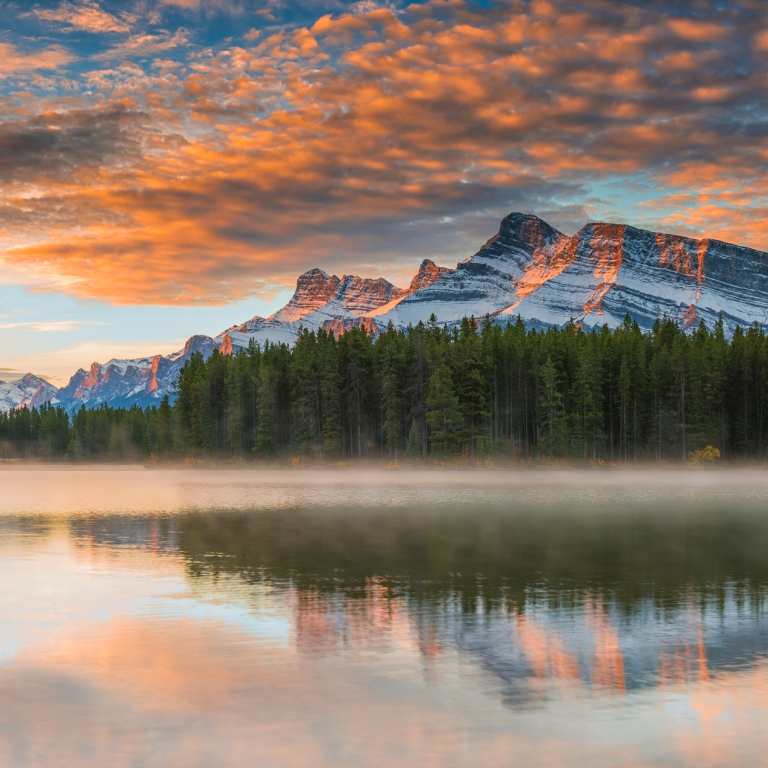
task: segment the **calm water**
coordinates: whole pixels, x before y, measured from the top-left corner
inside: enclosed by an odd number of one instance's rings
[[[765,473],[396,473],[228,472],[0,468],[0,766],[107,766],[111,768],[451,766],[764,766],[768,734],[768,477]]]

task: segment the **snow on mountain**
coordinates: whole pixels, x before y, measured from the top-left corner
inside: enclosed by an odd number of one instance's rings
[[[650,329],[655,320],[666,315],[686,327],[693,327],[702,319],[711,327],[722,315],[726,332],[731,335],[737,326],[748,327],[755,322],[764,327],[768,326],[768,254],[714,240],[700,240],[646,231],[623,225],[607,224],[589,224],[557,248],[553,258],[549,259],[545,250],[534,255],[533,265],[515,288],[516,300],[503,310],[499,319],[521,316],[529,325],[561,325],[572,318],[587,327],[619,325],[627,313],[644,329]],[[531,290],[530,274],[537,275],[542,272],[549,274]]]
[[[459,263],[454,270],[440,268],[430,283],[411,292],[396,304],[379,313],[373,313],[380,328],[386,327],[390,320],[398,329],[427,320],[433,312],[440,322],[455,323],[464,317],[494,315],[508,307],[514,296],[514,287],[533,281],[546,279],[543,273],[553,274],[558,252],[567,240],[565,236],[535,216],[512,214],[502,221],[498,234],[490,240],[473,256]]]
[[[183,350],[168,356],[157,356],[130,360],[111,360],[105,364],[93,363],[88,371],[81,369],[75,373],[68,384],[57,392],[52,404],[61,405],[71,411],[79,409],[83,405],[87,408],[97,407],[105,402],[114,407],[130,407],[136,404],[143,407],[159,403],[166,394],[172,394],[172,388],[180,370],[193,353],[199,351],[207,358],[220,344],[208,336],[196,335],[187,341]]]
[[[37,407],[53,399],[57,392],[57,388],[45,380],[28,372],[20,379],[8,382],[0,381],[0,412],[6,412],[12,409],[23,407],[32,408]]]
[[[645,330],[665,315],[690,328],[703,319],[710,327],[722,316],[727,334],[732,334],[738,324],[745,328],[755,323],[768,329],[768,254],[714,240],[700,240],[651,232],[624,225],[595,223],[587,225],[572,237],[567,237],[536,217],[514,213],[503,219],[498,234],[473,256],[441,274],[432,284],[410,293],[384,311],[371,313],[380,329],[391,321],[399,328],[427,319],[433,311],[441,322],[455,323],[465,316],[492,316],[496,322],[506,322],[520,316],[529,327],[562,326],[572,320],[586,327],[619,326],[627,312]]]
[[[293,343],[301,326],[315,330],[321,328],[338,333],[361,324],[374,332],[377,326],[366,319],[377,309],[399,300],[409,292],[395,286],[384,279],[366,279],[355,276],[329,276],[320,269],[313,269],[299,276],[294,294],[287,306],[267,318],[255,317],[241,325],[232,327],[217,337],[221,343],[227,335],[234,348],[246,348],[251,338],[262,344],[268,340],[272,343]]]
[[[181,367],[195,350],[207,357],[216,348],[226,355],[247,347],[250,341],[293,344],[301,327],[341,334],[356,326],[377,334],[391,323],[400,330],[436,315],[440,323],[455,324],[468,315],[504,323],[520,316],[529,327],[561,326],[572,320],[589,327],[619,325],[627,313],[645,329],[665,315],[690,328],[703,319],[711,326],[722,315],[728,335],[739,325],[746,328],[756,322],[768,329],[768,254],[714,240],[700,240],[646,231],[621,224],[590,223],[570,238],[537,217],[513,212],[502,220],[498,233],[471,257],[448,269],[425,259],[406,290],[384,280],[332,275],[315,268],[299,276],[294,294],[286,306],[267,318],[255,317],[214,337],[192,336],[183,350],[173,355],[94,363],[89,371],[79,370],[54,400],[68,408],[93,407],[105,402],[115,406],[155,404],[168,392]]]

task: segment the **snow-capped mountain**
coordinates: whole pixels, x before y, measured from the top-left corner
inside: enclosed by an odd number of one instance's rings
[[[425,260],[407,290],[398,289],[383,280],[365,281],[358,278],[329,276],[317,268],[300,276],[294,296],[285,308],[268,318],[257,317],[225,331],[235,348],[247,346],[249,339],[292,342],[300,327],[342,330],[360,324],[376,332],[392,322],[398,329],[428,319],[433,312],[440,322],[452,324],[471,314],[478,318],[488,315],[503,323],[520,315],[529,326],[542,327],[576,321],[587,327],[619,325],[627,312],[646,330],[665,315],[688,327],[703,319],[711,326],[721,314],[729,335],[737,326],[768,325],[768,254],[714,240],[700,240],[651,232],[624,225],[590,223],[570,238],[535,216],[512,213],[503,220],[498,233],[474,255],[449,269]],[[356,292],[354,301],[345,301],[346,286],[355,283],[368,293]]]
[[[467,316],[490,317],[503,324],[520,316],[529,327],[561,326],[573,320],[587,327],[619,325],[627,313],[645,329],[665,315],[690,328],[703,318],[710,326],[722,315],[727,333],[756,323],[768,329],[768,254],[714,240],[699,240],[647,231],[625,225],[592,223],[570,238],[534,215],[513,213],[503,219],[499,231],[477,253],[450,269],[424,259],[408,288],[400,288],[385,280],[331,275],[315,268],[298,277],[296,291],[286,306],[267,318],[257,317],[231,327],[214,338],[195,335],[178,354],[131,360],[113,360],[104,365],[94,363],[88,372],[80,369],[54,400],[72,410],[83,404],[90,408],[104,402],[117,406],[148,405],[166,395],[184,362],[197,349],[207,356],[216,348],[226,355],[247,347],[250,341],[293,344],[301,327],[342,333],[353,327],[363,327],[376,334],[391,324],[402,329],[434,314],[441,323],[453,324]]]
[[[20,379],[8,382],[0,381],[0,412],[6,412],[12,409],[23,407],[32,408],[37,407],[53,399],[57,393],[57,388],[45,380],[28,372]]]
[[[408,289],[398,288],[384,279],[365,279],[353,276],[329,276],[321,269],[313,269],[299,276],[295,293],[286,306],[267,318],[255,317],[245,323],[231,327],[216,339],[228,347],[231,339],[232,348],[246,348],[251,338],[262,344],[268,340],[273,343],[293,343],[301,327],[316,330],[321,328],[339,334],[354,326],[365,327],[374,333],[383,326],[374,318],[383,311],[396,306],[406,297],[429,286],[450,270],[436,266],[431,260],[424,260]]]
[[[193,353],[199,351],[207,358],[220,344],[208,336],[196,335],[187,341],[183,350],[167,356],[156,356],[131,360],[111,360],[105,364],[93,363],[88,371],[80,369],[73,375],[68,384],[57,392],[53,404],[62,405],[69,410],[79,409],[83,404],[89,409],[107,403],[113,407],[130,407],[135,404],[145,406],[159,403],[166,394],[172,394],[173,384],[180,370]]]
[[[768,325],[768,254],[714,240],[699,240],[651,232],[624,225],[588,224],[572,237],[567,237],[536,217],[512,214],[503,220],[498,234],[470,258],[440,276],[432,284],[405,297],[391,308],[371,313],[380,327],[391,320],[398,327],[417,321],[433,310],[442,322],[453,322],[473,313],[478,318],[488,314],[501,323],[519,316],[530,326],[561,326],[573,319],[587,327],[619,325],[627,313],[646,330],[664,314],[689,328],[703,318],[710,326],[722,315],[727,333],[731,334],[736,326]]]

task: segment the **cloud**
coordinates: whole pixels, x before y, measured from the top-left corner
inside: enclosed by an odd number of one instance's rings
[[[395,4],[390,2],[382,2],[379,0],[359,0],[353,3],[349,6],[349,10],[356,15],[363,15],[382,8],[393,10],[396,8]]]
[[[180,29],[172,34],[164,32],[159,34],[142,33],[132,36],[102,53],[97,54],[92,57],[94,61],[111,61],[128,57],[147,57],[187,45],[189,38],[188,32],[184,29]]]
[[[514,209],[538,213],[568,233],[608,211],[627,210],[626,188],[646,189],[647,206],[630,205],[629,221],[768,247],[768,234],[761,218],[768,205],[768,140],[762,55],[753,40],[757,21],[709,8],[694,15],[659,12],[660,5],[607,4],[592,0],[472,8],[460,0],[434,0],[399,12],[363,4],[352,13],[322,17],[311,25],[268,29],[244,44],[213,51],[192,46],[190,33],[136,34],[97,59],[150,58],[178,46],[185,66],[151,75],[114,69],[90,74],[89,82],[103,94],[99,107],[73,101],[47,110],[9,112],[1,126],[0,181],[7,180],[0,216],[6,263],[55,275],[67,293],[119,303],[220,303],[285,286],[311,265],[339,271],[391,272],[428,255],[445,264],[468,255],[490,235],[501,216]],[[621,182],[622,192],[608,200],[603,181]]]
[[[52,349],[20,355],[14,355],[12,363],[17,370],[32,371],[47,370],[48,374],[42,377],[57,386],[62,386],[68,383],[73,373],[81,367],[86,367],[95,361],[107,361],[113,359],[134,359],[144,357],[148,354],[171,354],[183,349],[186,338],[151,340],[139,340],[129,343],[117,341],[113,338],[105,338],[79,343],[61,349]]]
[[[12,368],[8,368],[0,367],[0,381],[6,382],[15,381],[23,377],[28,372]],[[40,378],[47,379],[47,377],[41,375]]]
[[[75,172],[82,181],[93,171],[103,170],[115,164],[120,164],[140,154],[141,126],[149,121],[146,113],[119,104],[107,109],[72,109],[55,112],[48,112],[14,120],[10,118],[0,122],[0,182],[7,184],[12,180],[45,184],[57,181],[69,181]],[[37,207],[45,205],[45,196],[40,190],[31,203]],[[5,206],[13,206],[13,200],[6,187]]]
[[[80,321],[58,320],[56,321],[36,321],[14,322],[0,322],[0,331],[12,329],[25,329],[29,331],[38,333],[67,332],[78,331],[85,325],[103,325],[103,323]]]
[[[214,13],[224,13],[233,16],[239,16],[244,14],[251,4],[248,0],[160,0],[160,5],[189,11],[204,12],[206,15]],[[252,12],[258,13],[259,9]]]
[[[36,70],[54,70],[64,67],[74,61],[77,57],[60,45],[51,45],[37,51],[29,53],[22,52],[15,46],[9,43],[0,43],[0,77],[29,72]]]
[[[77,30],[89,32],[94,34],[117,33],[128,33],[131,29],[131,25],[137,18],[130,15],[124,15],[123,18],[119,18],[103,10],[95,0],[81,0],[77,3],[63,2],[56,10],[36,9],[29,14],[43,20],[59,22],[66,25],[72,31]]]
[[[759,50],[764,51],[768,50],[768,30],[762,30],[756,34],[754,39],[755,45]]]

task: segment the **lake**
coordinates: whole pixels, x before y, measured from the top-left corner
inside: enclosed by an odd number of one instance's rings
[[[755,766],[765,764],[768,679],[768,473],[759,471],[483,472],[229,471],[0,466],[0,765],[14,768],[82,766],[190,768],[202,767],[533,766]]]

